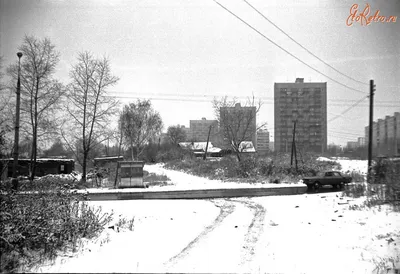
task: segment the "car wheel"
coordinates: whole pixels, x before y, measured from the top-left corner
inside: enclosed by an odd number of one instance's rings
[[[338,186],[341,191],[344,187],[344,183],[342,181]]]
[[[317,183],[314,183],[313,187],[316,192],[320,189],[321,186],[319,182],[315,182]]]

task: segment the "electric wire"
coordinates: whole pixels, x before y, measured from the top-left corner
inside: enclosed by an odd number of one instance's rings
[[[327,121],[330,122],[331,122],[335,120],[349,111],[359,104],[366,99],[370,97],[369,96],[365,96],[363,97],[359,100],[353,104],[348,108],[346,109],[338,115],[337,115],[329,120]]]
[[[225,10],[228,12],[247,26],[267,40],[300,62],[316,72],[324,76],[334,82],[346,88],[363,94],[367,93],[366,91],[362,91],[351,87],[338,81],[322,72],[308,64],[287,50],[269,38],[261,32],[234,13],[227,8],[216,0],[213,1],[215,2]]]
[[[196,96],[169,95],[163,94],[153,95],[145,94],[127,95],[109,94],[105,97],[111,97],[123,99],[144,99],[172,101],[183,101],[190,102],[207,103],[212,102],[204,96],[198,96],[204,98],[190,98]],[[354,100],[345,100],[347,101],[333,99],[328,101],[328,106],[349,106],[349,102],[359,102]],[[394,104],[396,103],[389,104],[389,101],[378,101],[374,103],[374,107],[381,108],[399,108],[400,104]],[[264,99],[263,97],[256,97],[262,100],[262,104],[273,105],[274,101],[268,98]],[[360,104],[356,104],[355,107],[366,107],[367,105]],[[248,97],[235,97],[240,100],[241,98],[245,99]],[[342,114],[337,115],[341,116]],[[353,106],[354,104],[350,105]]]
[[[289,38],[291,40],[310,54],[323,63],[328,66],[335,71],[343,76],[356,82],[360,84],[366,85],[369,86],[369,83],[366,83],[355,79],[343,73],[332,66],[313,53],[301,44],[298,42],[282,29],[273,22],[262,13],[256,8],[247,1],[245,0],[243,0],[244,2],[254,10],[261,16],[270,23],[276,28]]]

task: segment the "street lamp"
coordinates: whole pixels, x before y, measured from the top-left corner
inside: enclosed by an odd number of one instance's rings
[[[17,52],[18,62],[18,77],[17,82],[16,103],[16,112],[15,131],[14,146],[13,169],[12,187],[16,190],[18,189],[17,168],[18,164],[19,148],[19,132],[20,110],[20,60],[23,55],[21,52]]]

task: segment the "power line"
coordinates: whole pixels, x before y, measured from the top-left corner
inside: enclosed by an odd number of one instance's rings
[[[113,97],[129,98],[148,97],[155,97],[159,98],[168,97],[173,97],[186,98],[199,97],[205,99],[208,99],[203,102],[207,102],[217,96],[214,95],[202,94],[182,94],[160,93],[133,94],[126,92],[110,92]],[[359,100],[347,99],[330,99],[327,103],[331,106],[342,106],[353,102],[357,102]],[[400,107],[400,104],[397,104],[392,101],[387,100],[385,101],[377,101],[373,103],[381,104],[382,107]],[[255,97],[255,99],[260,99],[264,102],[271,103],[266,101],[274,102],[274,97],[261,96],[259,97]],[[247,99],[250,97],[242,96],[231,96],[237,99]],[[193,99],[192,101],[198,101],[198,99]],[[224,96],[223,94],[219,96]]]
[[[332,133],[338,135],[342,135],[348,137],[356,138],[360,137],[364,137],[359,135],[361,134],[350,133],[348,132],[344,132],[329,130],[328,128],[328,135]],[[364,135],[363,133],[362,135]]]
[[[294,58],[313,70],[329,79],[338,84],[344,87],[357,92],[365,94],[366,92],[350,87],[334,79],[315,68],[305,62],[284,48],[269,38],[254,27],[245,21],[237,15],[218,2],[218,1],[214,0],[214,2],[215,2],[225,10],[231,14],[243,23],[263,37],[276,46]]]
[[[349,111],[357,105],[369,97],[370,96],[365,96],[363,97],[359,100],[353,104],[348,108],[338,115],[333,118],[327,121],[330,122],[331,122],[336,119],[343,115]]]
[[[210,99],[202,98],[198,98],[200,99],[195,98],[191,99],[190,97],[182,97],[178,98],[178,97],[174,98],[170,97],[150,96],[146,94],[136,94],[136,96],[132,95],[132,96],[110,95],[104,95],[107,97],[111,97],[121,99],[147,99],[159,101],[183,101],[188,102],[207,103],[211,103]],[[393,104],[388,104],[384,105],[376,105],[373,107],[380,108],[396,108],[400,107],[399,105]],[[335,103],[328,103],[328,106],[336,106],[340,107],[347,106],[349,105],[343,102],[337,102]],[[261,100],[262,103],[268,105],[274,105],[274,101],[271,101]],[[357,103],[359,104],[352,104],[351,107],[365,107],[368,105],[364,105]],[[338,115],[336,116],[341,116],[343,113]]]
[[[332,66],[313,53],[301,44],[298,42],[283,30],[269,19],[257,9],[253,6],[247,1],[246,0],[242,0],[248,5],[266,20],[279,30],[295,43],[305,50],[310,54],[323,63],[340,74],[358,83],[368,86],[370,84],[355,79],[343,73]]]
[[[350,140],[354,140],[354,138],[340,136],[338,135],[331,134],[327,136],[330,138],[335,138],[342,139],[350,141]]]

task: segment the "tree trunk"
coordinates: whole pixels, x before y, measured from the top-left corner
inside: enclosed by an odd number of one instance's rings
[[[133,162],[134,160],[134,146],[132,140],[131,142],[131,156]]]
[[[86,175],[87,161],[88,153],[85,149],[83,153],[82,171],[82,177],[81,179],[82,183],[86,183]]]
[[[36,87],[34,99],[34,109],[33,116],[34,114],[33,134],[32,150],[31,157],[31,182],[33,182],[35,175],[36,171],[37,151],[37,138],[38,118],[38,98],[37,98],[39,90],[39,76],[37,76],[36,81]]]
[[[33,152],[33,156],[32,171],[32,176],[31,180],[33,181],[35,176],[36,171],[37,153],[37,130],[38,126],[37,103],[37,98],[35,98],[35,120],[34,135],[32,148]]]
[[[122,144],[123,136],[122,127],[121,125],[120,137],[118,149],[118,158],[120,157],[121,153]],[[115,177],[114,188],[117,188],[118,171],[118,165],[117,163],[116,173]],[[117,161],[118,163],[118,160]]]
[[[240,153],[238,150],[236,153],[237,158],[240,163],[241,160]]]

